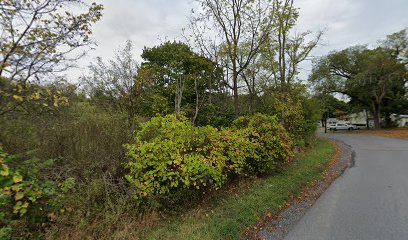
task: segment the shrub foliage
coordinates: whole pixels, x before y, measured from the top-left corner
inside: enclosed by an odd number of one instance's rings
[[[46,225],[54,220],[56,214],[62,214],[67,210],[64,206],[65,200],[65,194],[69,192],[75,186],[75,179],[71,178],[66,179],[60,182],[50,181],[43,179],[39,179],[37,169],[45,167],[40,165],[53,165],[52,159],[44,163],[40,163],[34,160],[28,160],[22,163],[21,166],[15,166],[16,156],[10,155],[4,152],[0,145],[0,206],[1,210],[0,215],[0,239],[18,238],[22,236],[29,236],[31,231]]]
[[[235,120],[232,127],[235,131],[239,131],[239,129],[244,129],[245,133],[245,137],[249,139],[255,148],[253,155],[247,159],[246,164],[250,169],[250,172],[257,174],[265,174],[275,170],[278,165],[291,156],[292,141],[287,132],[275,116],[269,116],[261,114],[257,114],[253,116],[244,116]]]
[[[231,128],[219,130],[210,126],[200,127],[194,127],[185,117],[178,120],[173,116],[156,117],[141,126],[136,135],[133,143],[126,145],[128,151],[127,156],[129,160],[127,167],[130,172],[126,178],[134,188],[134,195],[139,203],[149,202],[154,203],[159,203],[163,200],[174,200],[184,195],[198,190],[202,192],[219,189],[229,180],[240,175],[253,175],[270,173],[291,154],[291,141],[284,129],[277,121],[275,117],[259,114],[252,117],[241,117],[236,120]]]

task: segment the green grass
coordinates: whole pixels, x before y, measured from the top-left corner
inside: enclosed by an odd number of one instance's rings
[[[154,228],[144,233],[143,239],[187,239],[191,240],[196,239],[204,240],[209,239],[239,239],[248,227],[256,223],[258,219],[262,217],[270,211],[277,212],[285,202],[292,195],[297,195],[305,185],[322,178],[322,174],[328,162],[334,154],[334,150],[331,144],[325,140],[318,140],[314,148],[298,156],[296,162],[277,175],[261,179],[256,179],[248,183],[244,184],[242,188],[221,194],[215,198],[210,205],[203,206],[189,211],[181,216],[176,216],[170,217]]]

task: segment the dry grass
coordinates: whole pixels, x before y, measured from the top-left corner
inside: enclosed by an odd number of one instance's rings
[[[353,131],[353,133],[368,135],[385,137],[394,138],[396,138],[408,140],[408,128],[397,128],[395,129],[374,130],[365,130]]]

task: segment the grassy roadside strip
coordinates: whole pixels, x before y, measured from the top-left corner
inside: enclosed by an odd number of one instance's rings
[[[256,179],[241,186],[229,193],[222,194],[215,199],[210,206],[202,206],[186,213],[182,216],[169,217],[154,228],[144,233],[141,239],[198,239],[202,240],[209,239],[238,239],[252,225],[253,225],[268,212],[277,212],[292,195],[298,195],[302,190],[304,186],[321,178],[328,162],[331,160],[334,153],[334,148],[328,141],[319,139],[314,147],[308,151],[299,155],[295,163],[288,167],[280,174],[262,179]]]

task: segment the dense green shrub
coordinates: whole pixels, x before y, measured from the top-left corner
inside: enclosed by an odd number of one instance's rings
[[[259,112],[270,115],[276,115],[278,120],[284,127],[293,140],[293,145],[300,148],[313,142],[317,128],[317,123],[320,119],[321,115],[318,102],[309,95],[304,85],[296,84],[284,90],[271,88],[266,90],[263,96],[260,97]]]
[[[246,116],[240,117],[233,122],[232,128],[235,132],[241,129],[245,129],[245,137],[250,140],[255,147],[255,152],[247,158],[246,163],[252,173],[257,174],[262,174],[269,173],[276,169],[277,165],[286,159],[291,155],[292,142],[286,131],[281,124],[280,124],[275,116],[269,116],[261,114],[257,114],[253,116]]]
[[[308,120],[304,120],[302,124],[299,127],[298,133],[299,139],[297,139],[297,146],[299,147],[303,147],[308,146],[316,141],[316,133],[318,127],[317,122],[318,121]]]
[[[185,118],[177,120],[174,116],[156,117],[142,125],[135,137],[135,142],[127,145],[128,151],[127,156],[130,161],[126,167],[131,171],[126,177],[134,188],[134,195],[139,202],[147,201],[157,203],[161,201],[170,199],[175,200],[187,193],[191,193],[199,189],[203,191],[220,188],[232,177],[240,175],[250,175],[267,173],[275,170],[276,166],[290,155],[291,142],[284,129],[277,121],[275,117],[270,117],[259,114],[253,117],[242,117],[235,121],[233,128],[219,130],[210,126],[202,127],[195,127]]]
[[[0,146],[0,206],[1,210],[0,215],[0,239],[17,238],[21,237],[28,238],[34,237],[38,230],[43,228],[53,221],[56,215],[65,212],[65,194],[69,192],[74,186],[75,180],[70,178],[57,182],[45,179],[40,176],[40,170],[52,165],[53,161],[39,162],[34,159],[19,161],[16,156],[6,154]]]
[[[225,180],[225,176],[223,176],[221,167],[212,166],[212,163],[198,152],[207,151],[211,141],[210,137],[212,128],[196,128],[189,122],[185,118],[177,120],[172,116],[152,118],[148,123],[143,125],[141,129],[136,135],[134,144],[126,145],[129,151],[127,155],[131,161],[128,164],[131,174],[127,176],[127,180],[136,188],[135,195],[137,199],[149,197],[165,196],[175,194],[176,192],[186,188],[198,188],[206,186],[220,187]]]
[[[223,105],[225,106],[220,106],[213,104],[206,104],[201,108],[197,118],[196,124],[199,126],[203,126],[210,125],[214,127],[220,128],[225,127],[229,127],[235,118],[234,110],[231,105],[228,105],[228,100],[224,99],[220,99],[219,102],[224,104]]]

